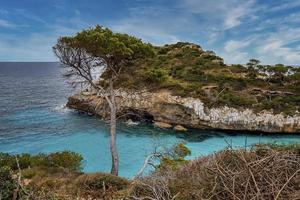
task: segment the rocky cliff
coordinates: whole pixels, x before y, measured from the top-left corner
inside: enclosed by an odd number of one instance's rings
[[[126,116],[126,115],[134,117],[139,116],[140,118],[152,121],[168,123],[174,126],[179,125],[192,128],[207,129],[237,130],[250,131],[275,132],[300,133],[300,114],[296,113],[292,117],[281,113],[279,114],[273,114],[273,112],[265,110],[257,113],[250,109],[240,109],[228,107],[227,106],[211,108],[206,107],[200,99],[194,98],[185,98],[171,95],[168,91],[161,91],[153,93],[146,92],[132,93],[123,91],[117,93],[118,115],[121,116]],[[108,106],[104,98],[93,95],[81,93],[70,97],[67,106],[71,108],[95,114],[102,117],[107,117],[109,112]]]

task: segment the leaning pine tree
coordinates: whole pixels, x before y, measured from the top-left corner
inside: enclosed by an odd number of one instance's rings
[[[116,145],[116,125],[117,107],[114,87],[114,83],[122,74],[124,70],[123,69],[143,59],[153,55],[154,53],[152,45],[144,43],[141,40],[126,34],[116,33],[107,28],[100,26],[96,26],[95,28],[91,28],[78,33],[72,37],[62,37],[58,39],[58,43],[53,48],[55,54],[59,59],[63,67],[66,69],[64,75],[71,80],[70,82],[75,85],[80,84],[80,85],[84,84],[97,91],[98,95],[106,99],[110,109],[110,147],[112,159],[112,164],[111,173],[114,175],[118,175],[119,165],[119,160]]]

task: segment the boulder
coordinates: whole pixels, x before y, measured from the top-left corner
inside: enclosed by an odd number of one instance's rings
[[[154,127],[155,126],[159,128],[163,128],[167,129],[172,128],[172,125],[164,122],[155,121],[154,123]]]
[[[125,122],[127,126],[132,126],[140,124],[137,122],[135,122],[130,119]]]
[[[187,130],[188,129],[180,125],[176,125],[174,128],[174,130],[179,131],[186,132]]]

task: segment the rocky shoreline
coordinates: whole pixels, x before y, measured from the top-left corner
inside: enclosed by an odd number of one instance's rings
[[[225,106],[216,108],[207,108],[200,99],[192,98],[184,98],[177,96],[173,96],[169,91],[162,91],[153,93],[147,92],[136,92],[118,91],[116,97],[118,108],[118,116],[123,116],[128,119],[139,120],[146,120],[158,125],[163,123],[165,127],[161,126],[163,128],[177,128],[183,131],[187,128],[206,129],[235,130],[233,131],[255,131],[271,133],[300,133],[300,114],[296,114],[292,116],[288,116],[283,114],[273,114],[272,111],[264,111],[256,113],[250,109],[238,109]],[[104,98],[100,96],[92,95],[88,93],[81,93],[69,97],[67,107],[78,110],[94,114],[103,118],[107,118],[109,114],[109,108]]]

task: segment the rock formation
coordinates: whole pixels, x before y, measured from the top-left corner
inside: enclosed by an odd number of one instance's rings
[[[117,93],[118,114],[121,115],[127,114],[133,116],[138,115],[142,118],[146,118],[153,122],[161,122],[173,125],[168,128],[178,125],[185,127],[204,129],[240,130],[245,131],[277,132],[296,133],[300,133],[300,114],[296,113],[292,117],[281,113],[279,114],[273,114],[273,112],[265,110],[257,113],[250,109],[240,109],[228,107],[227,106],[210,108],[206,107],[200,99],[192,98],[184,98],[172,95],[167,91],[161,91],[153,93],[147,92],[132,93],[123,91]],[[70,97],[67,106],[71,108],[95,114],[102,117],[107,117],[109,113],[109,109],[105,100],[101,97],[85,94],[77,94]]]

